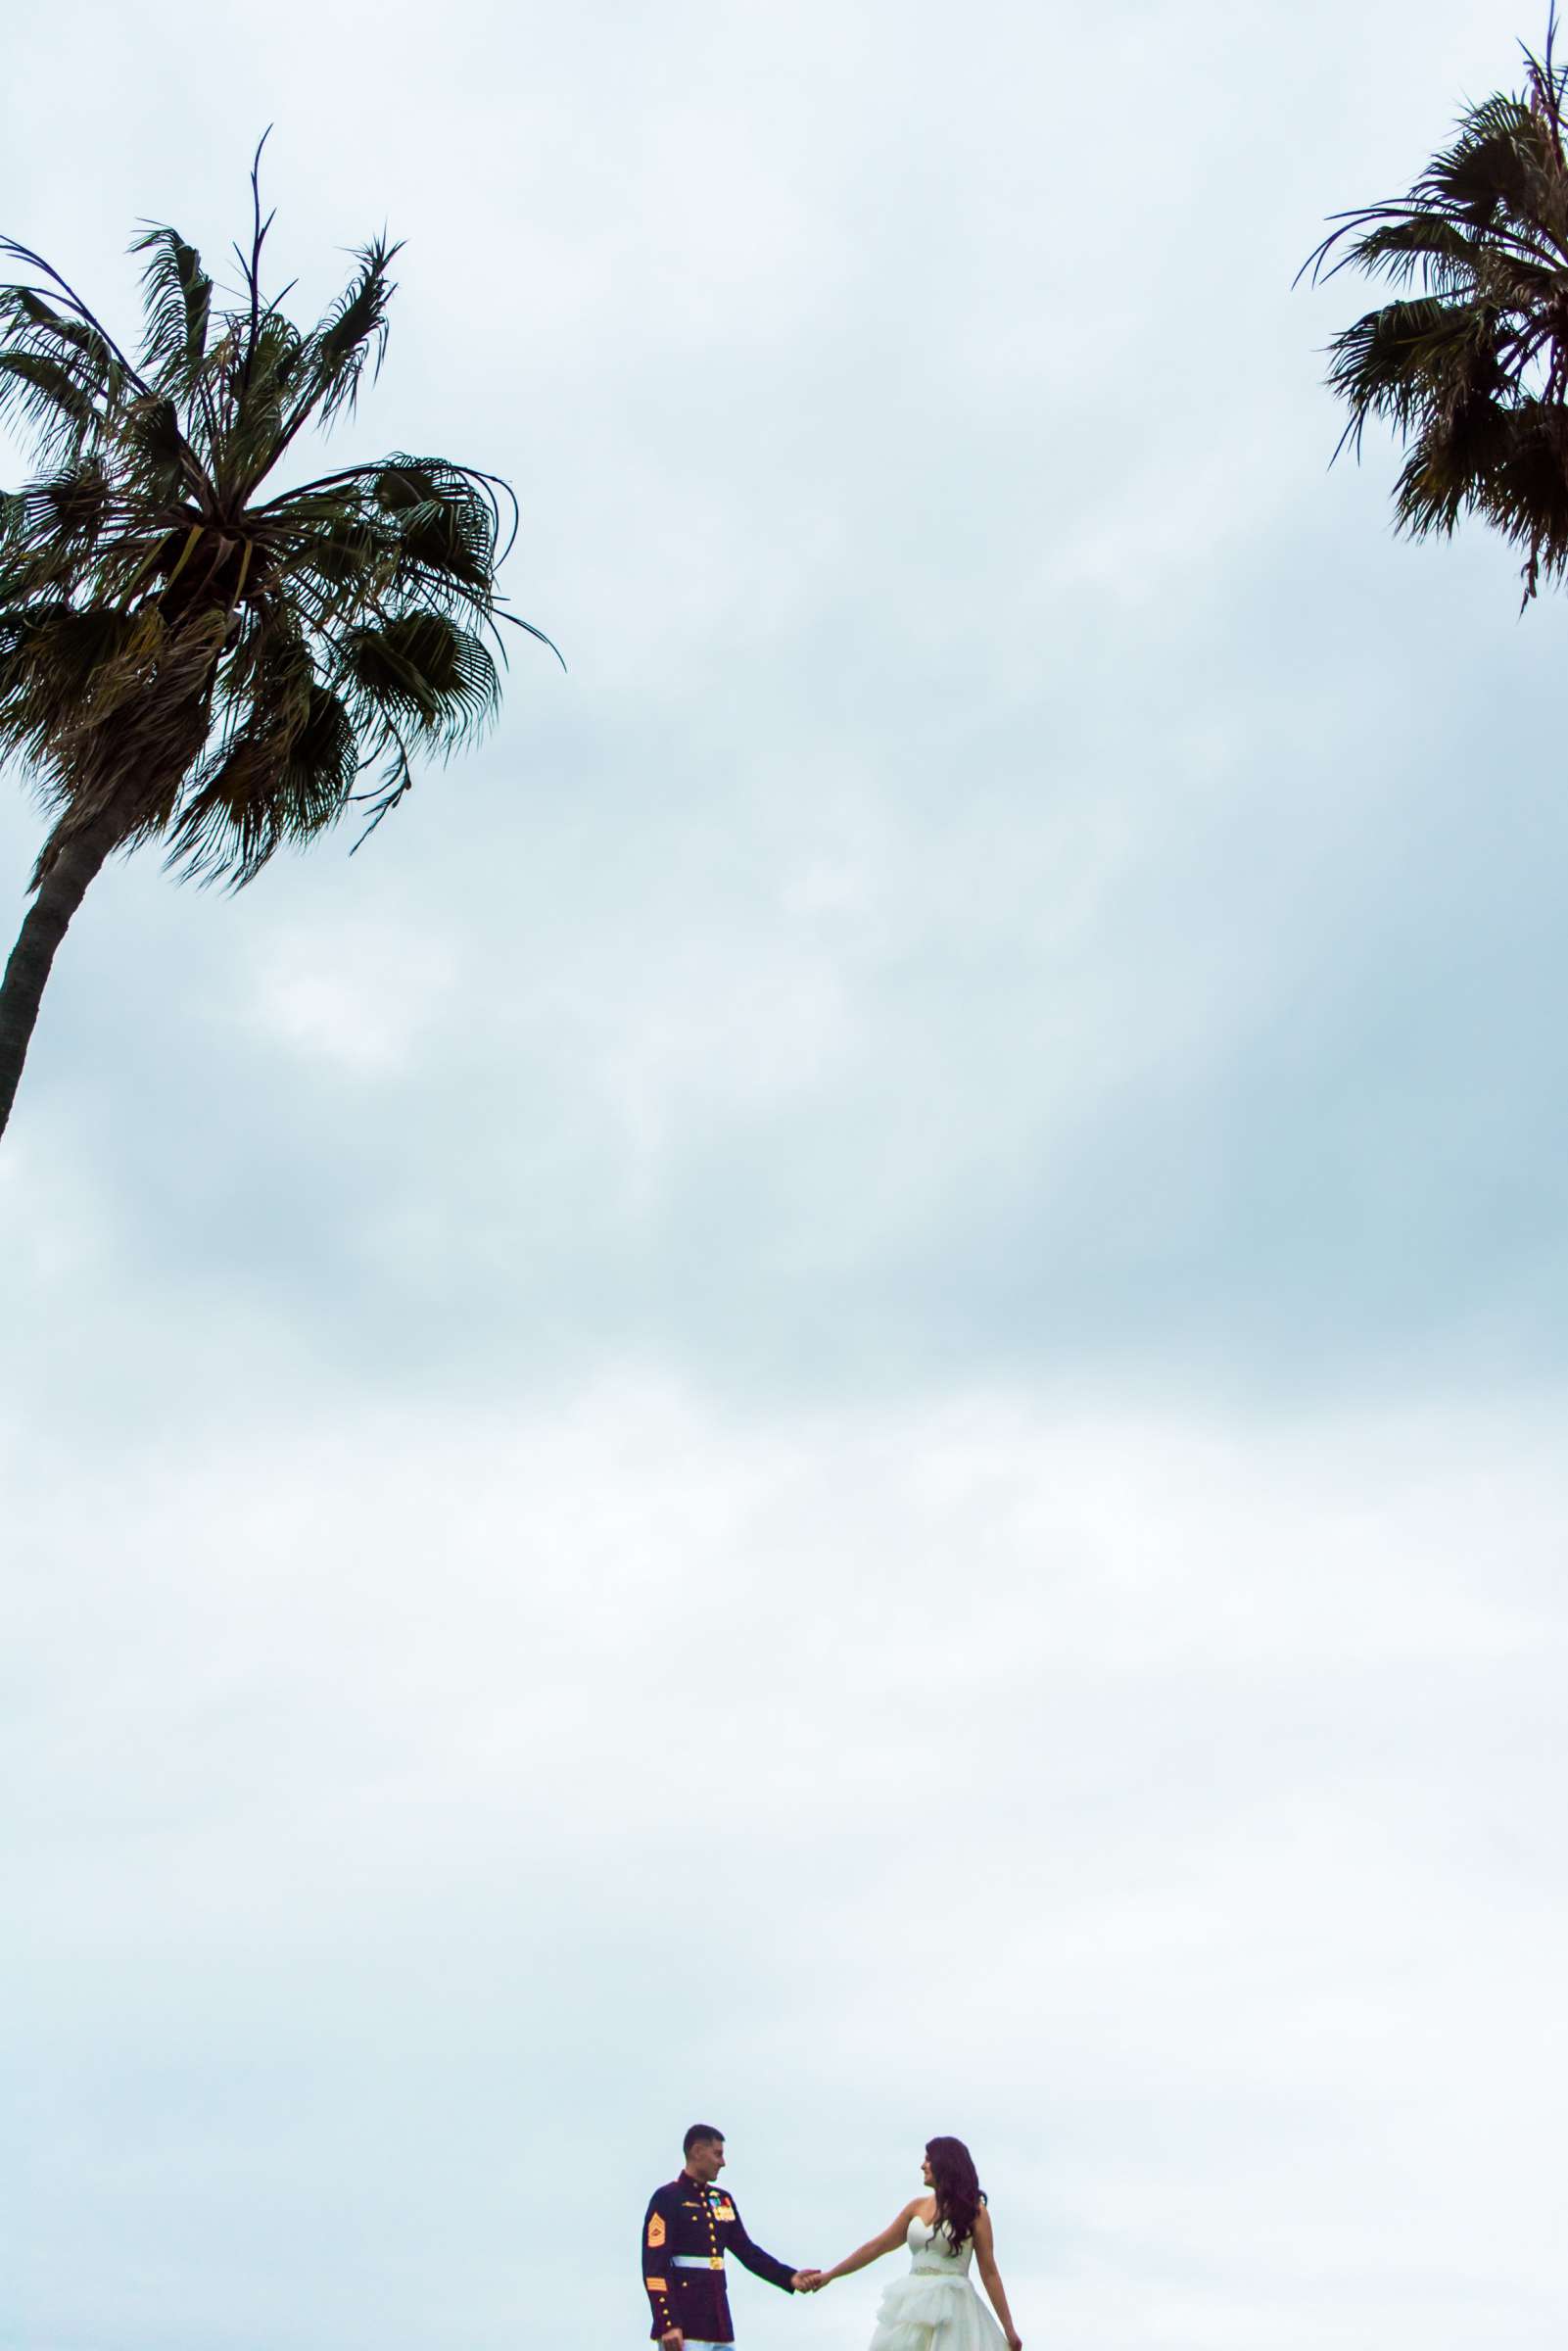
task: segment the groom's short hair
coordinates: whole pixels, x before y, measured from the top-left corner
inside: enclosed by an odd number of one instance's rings
[[[689,2155],[695,2145],[706,2142],[724,2143],[724,2132],[710,2124],[699,2123],[688,2128],[683,2140],[683,2154]]]

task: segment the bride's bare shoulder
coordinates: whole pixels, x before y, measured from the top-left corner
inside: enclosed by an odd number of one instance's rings
[[[890,2248],[902,2240],[906,2234],[911,2221],[921,2211],[924,2199],[916,2196],[907,2203],[889,2226],[879,2242]]]

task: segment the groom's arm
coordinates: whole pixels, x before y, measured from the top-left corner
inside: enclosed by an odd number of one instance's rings
[[[728,2242],[738,2261],[751,2273],[786,2291],[793,2291],[796,2273],[792,2268],[760,2248],[749,2238],[736,2207],[735,2219]]]
[[[672,2312],[669,2282],[669,2262],[666,2250],[668,2220],[661,2208],[660,2195],[656,2190],[647,2207],[641,2233],[641,2264],[644,2288],[649,2297],[655,2336],[663,2336],[679,2325]]]

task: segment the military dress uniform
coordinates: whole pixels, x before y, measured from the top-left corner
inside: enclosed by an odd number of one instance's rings
[[[643,2282],[651,2305],[651,2333],[656,2339],[673,2327],[681,2328],[688,2346],[729,2346],[735,2339],[726,2287],[725,2255],[732,2250],[745,2269],[786,2291],[792,2291],[792,2269],[752,2243],[730,2194],[716,2184],[701,2183],[686,2173],[653,2192],[643,2222],[641,2252]]]

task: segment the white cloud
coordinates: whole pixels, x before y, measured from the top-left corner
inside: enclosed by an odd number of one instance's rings
[[[418,1055],[460,979],[451,936],[438,942],[423,936],[407,921],[398,924],[346,909],[328,930],[280,923],[256,936],[250,1018],[262,1036],[352,1078],[374,1079],[404,1068]]]

